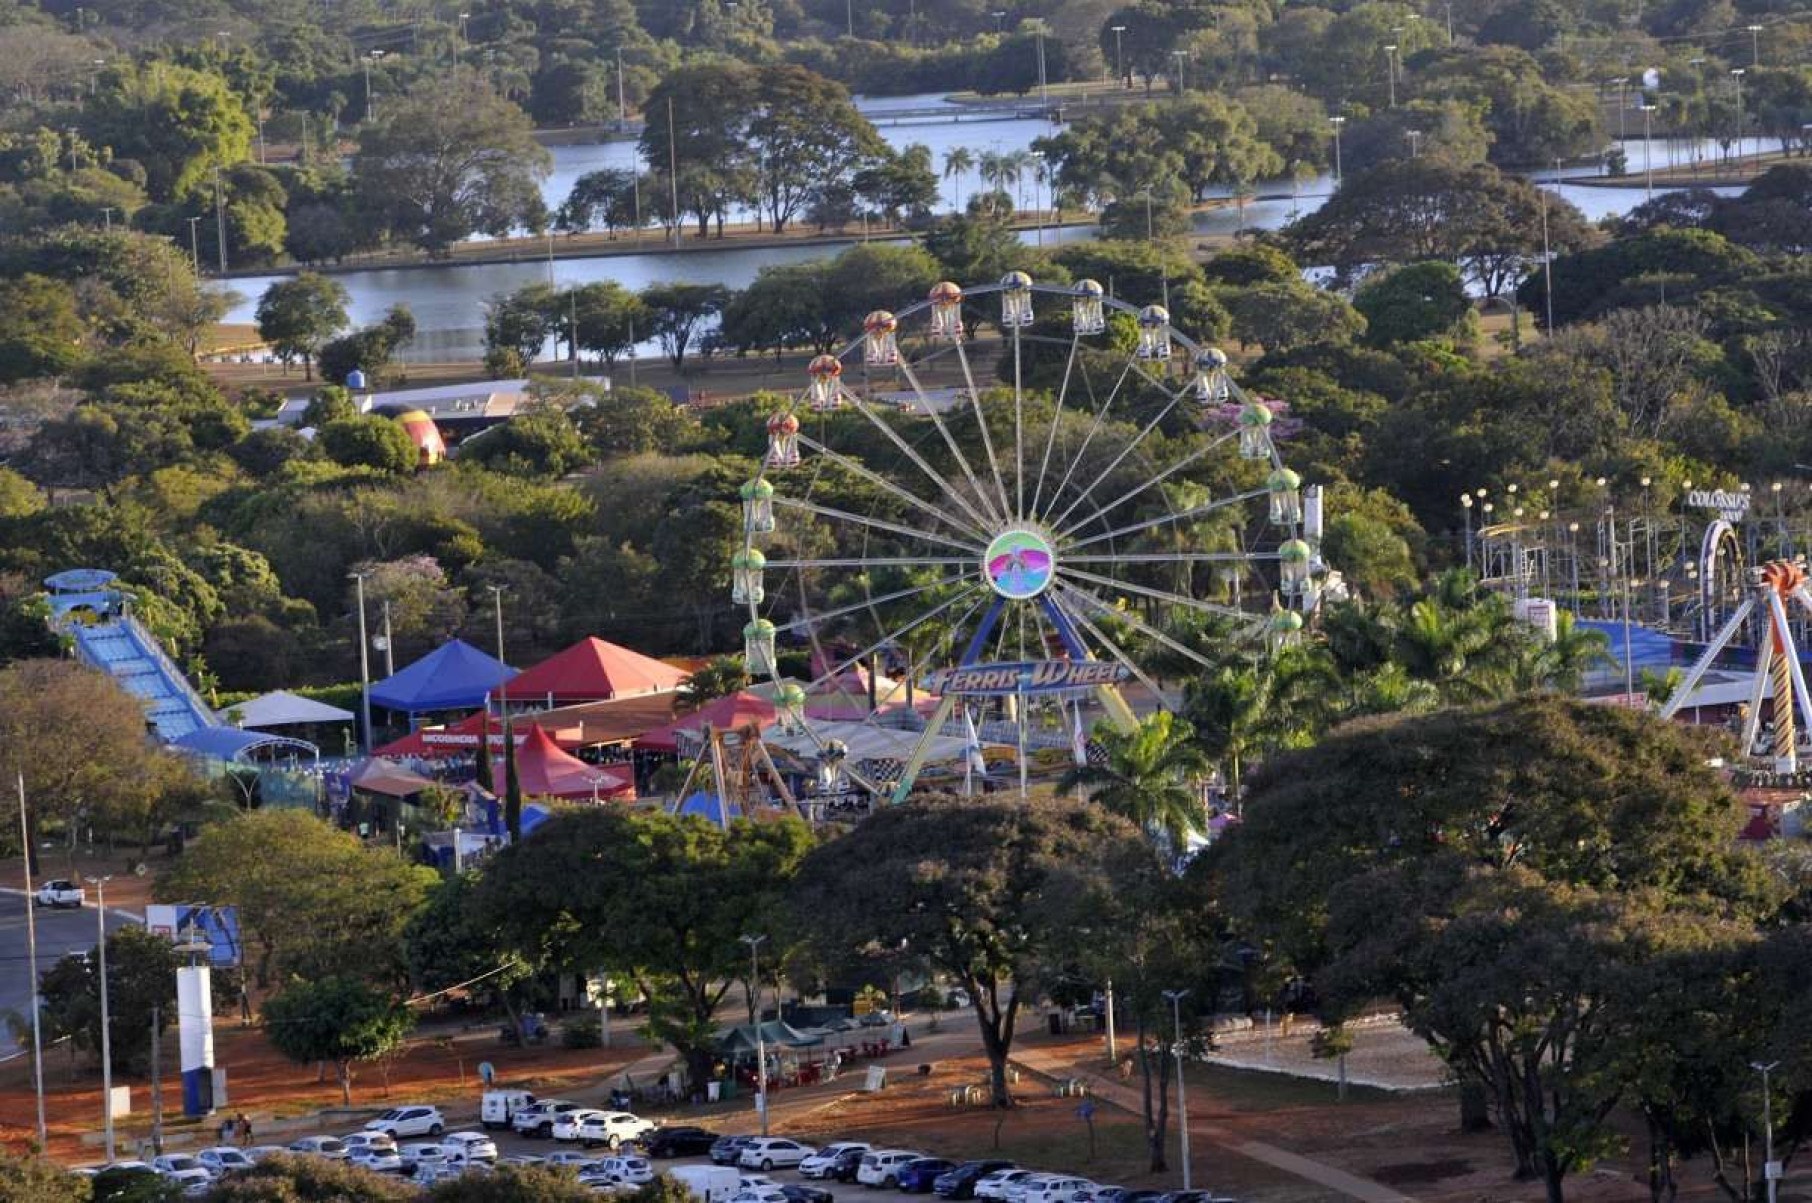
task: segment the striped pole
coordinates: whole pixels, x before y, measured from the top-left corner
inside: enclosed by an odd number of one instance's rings
[[[1779,627],[1777,620],[1770,620],[1774,653],[1769,668],[1773,694],[1772,718],[1773,728],[1773,753],[1778,766],[1785,771],[1793,771],[1796,767],[1796,752],[1797,742],[1793,690],[1789,658],[1790,641]]]

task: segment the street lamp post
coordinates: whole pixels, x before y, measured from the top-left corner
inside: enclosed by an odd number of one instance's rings
[[[1180,1154],[1182,1165],[1183,1189],[1188,1192],[1191,1188],[1190,1134],[1188,1124],[1186,1086],[1184,1078],[1184,1054],[1180,1023],[1180,1003],[1191,991],[1185,990],[1163,990],[1163,997],[1172,1005],[1175,1042],[1173,1052],[1176,1060]]]
[[[107,973],[104,888],[113,877],[109,875],[95,878],[97,903],[98,961],[101,1022],[101,1054],[103,1065],[103,1101],[106,1155],[110,1163],[116,1158],[112,1087],[109,991]]]
[[[1764,1172],[1768,1203],[1776,1203],[1780,1167],[1775,1164],[1773,1146],[1773,1135],[1770,1078],[1771,1071],[1778,1067],[1779,1061],[1767,1063],[1751,1063],[1750,1067],[1761,1074],[1763,1082],[1764,1121],[1765,1129],[1765,1161]]]
[[[1759,52],[1759,35],[1763,27],[1759,24],[1750,24],[1746,27],[1752,38],[1752,66],[1760,67]]]
[[[17,777],[20,812],[25,900],[28,969],[31,992],[30,998],[34,1091],[36,1106],[37,1138],[40,1148],[48,1148],[43,1072],[38,964],[35,924],[35,900],[32,895],[31,840],[23,773]]]
[[[1185,69],[1186,52],[1181,50],[1172,50],[1171,55],[1176,62],[1175,84],[1177,95],[1180,99],[1186,90]]]
[[[1464,543],[1468,570],[1472,570],[1473,556],[1471,526],[1473,499],[1470,493],[1462,493],[1460,500],[1463,512],[1464,524]]]
[[[192,271],[198,278],[200,274],[198,244],[198,223],[202,219],[198,216],[189,216],[187,220],[190,226],[192,259]]]
[[[360,649],[362,750],[367,755],[371,750],[370,682],[364,585],[367,572],[353,572],[348,575],[355,580],[356,600],[358,615],[358,636]]]
[[[375,119],[375,111],[371,77],[371,63],[384,57],[386,51],[380,50],[372,50],[364,57],[364,77],[366,97],[366,121]]]
[[[1387,54],[1387,70],[1389,97],[1389,107],[1393,109],[1397,106],[1395,90],[1396,74],[1396,56],[1398,49],[1398,44],[1392,43],[1385,46]]]
[[[1404,133],[1410,144],[1412,160],[1419,157],[1419,139],[1423,136],[1422,131],[1411,129]]]
[[[1644,163],[1646,200],[1653,200],[1653,184],[1651,150],[1652,134],[1652,116],[1657,106],[1646,102],[1641,107],[1644,119]]]
[[[619,115],[618,119],[620,132],[627,129],[626,90],[622,54],[622,49],[619,45],[615,51],[616,78]]]
[[[751,955],[751,990],[756,997],[755,1022],[757,1069],[757,1108],[762,1137],[768,1136],[768,1116],[767,1077],[761,1008],[759,1004],[759,973],[758,948],[767,937],[763,935],[742,935],[740,940],[749,946]]]
[[[1121,87],[1128,87],[1123,64],[1122,43],[1122,36],[1127,27],[1123,25],[1115,25],[1110,27],[1110,31],[1114,34],[1115,48],[1116,83]]]
[[[1627,75],[1613,78],[1607,81],[1617,87],[1619,124],[1619,142],[1625,141],[1627,133],[1627,120],[1626,86],[1628,82]]]
[[[1342,179],[1341,146],[1341,131],[1348,118],[1342,116],[1333,116],[1328,119],[1333,128],[1334,148],[1335,152],[1334,171],[1335,184],[1338,189]]]
[[[1745,73],[1744,68],[1733,68],[1730,73],[1735,82],[1736,120],[1735,138],[1738,159],[1742,158],[1744,151],[1744,116],[1742,86],[1742,79]]]

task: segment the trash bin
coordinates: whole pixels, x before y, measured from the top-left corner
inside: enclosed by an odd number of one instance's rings
[[[707,1102],[714,1103],[720,1101],[720,1095],[722,1082],[714,1080],[707,1083]]]
[[[1058,1036],[1064,1033],[1063,1017],[1060,1011],[1048,1014],[1049,1033],[1054,1036]]]

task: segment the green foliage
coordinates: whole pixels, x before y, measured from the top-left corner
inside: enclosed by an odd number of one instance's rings
[[[112,1022],[109,1039],[115,1072],[142,1073],[149,1065],[152,1040],[152,1015],[156,1010],[159,1032],[173,1025],[175,1017],[175,972],[180,962],[169,939],[129,925],[107,935],[108,1013]],[[102,1034],[98,948],[85,953],[66,955],[44,972],[40,985],[46,1029],[71,1038],[74,1047],[99,1060]]]
[[[1190,837],[1206,831],[1199,785],[1210,769],[1189,725],[1163,710],[1143,719],[1134,732],[1100,729],[1094,736],[1106,753],[1106,764],[1071,767],[1058,785],[1058,793],[1081,793],[1090,801],[1150,832],[1162,834],[1173,851],[1187,848]]]
[[[1461,335],[1474,313],[1457,266],[1447,262],[1425,262],[1405,266],[1366,281],[1354,295],[1353,306],[1366,320],[1366,341],[1381,346]],[[1472,333],[1476,338],[1476,322],[1472,323]]]
[[[28,274],[12,280],[0,279],[0,310],[8,315],[6,330],[0,333],[0,382],[11,383],[28,378],[64,375],[81,361],[86,331],[72,291],[67,285],[36,275]]]
[[[260,1159],[253,1168],[224,1177],[203,1197],[211,1203],[353,1203],[395,1203],[419,1197],[418,1187],[394,1176],[377,1173],[346,1162],[305,1155],[278,1154]]]
[[[328,459],[347,467],[368,467],[384,473],[398,474],[413,471],[418,463],[420,452],[400,422],[378,415],[361,415],[332,420],[317,431],[316,444]]]
[[[494,1173],[479,1175],[460,1175],[437,1182],[425,1196],[434,1203],[591,1203],[597,1196],[592,1189],[579,1183],[575,1174],[568,1169],[545,1166],[502,1166]],[[639,1198],[652,1190],[652,1184],[641,1188],[630,1197]]]
[[[36,1154],[16,1155],[7,1151],[0,1154],[0,1197],[19,1200],[23,1203],[88,1203],[91,1198],[90,1184],[86,1179],[68,1172],[64,1167]]]
[[[84,129],[92,143],[110,148],[115,157],[135,161],[145,169],[147,189],[154,200],[182,199],[208,183],[212,170],[247,160],[254,126],[240,100],[220,74],[155,60],[140,68],[115,69],[108,73],[109,86],[95,94],[85,112]]]
[[[294,277],[273,283],[260,299],[257,310],[258,335],[268,343],[287,369],[292,359],[301,358],[307,375],[311,380],[314,355],[347,324],[348,293],[338,281],[310,272],[303,272]]]
[[[591,450],[568,414],[559,408],[541,407],[524,412],[462,446],[461,462],[475,462],[508,475],[538,478],[558,478],[580,467],[591,458]]]
[[[267,1040],[288,1058],[299,1063],[331,1062],[335,1065],[344,1104],[351,1104],[352,1063],[377,1059],[398,1048],[413,1026],[414,1016],[387,992],[354,977],[327,977],[319,980],[292,983],[264,1005],[262,1018]]]
[[[1286,351],[1310,342],[1342,343],[1353,339],[1365,331],[1365,318],[1340,296],[1302,283],[1285,284],[1261,284],[1223,291],[1218,295],[1229,316],[1231,335],[1243,345],[1260,344],[1268,351]]]

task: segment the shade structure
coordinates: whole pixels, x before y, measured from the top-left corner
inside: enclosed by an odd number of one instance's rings
[[[778,709],[773,702],[749,692],[739,692],[710,702],[694,712],[667,725],[645,733],[633,743],[637,749],[659,752],[674,752],[678,750],[678,738],[681,733],[688,733],[695,743],[707,724],[714,731],[739,731],[752,724],[764,731],[778,721]]]
[[[922,736],[919,732],[873,726],[861,722],[814,722],[812,732],[786,736],[770,730],[763,740],[771,748],[782,750],[803,761],[814,762],[823,754],[820,741],[841,743],[851,761],[905,761],[911,757]],[[935,764],[958,761],[967,754],[968,746],[964,737],[938,734],[929,741],[924,763]]]
[[[485,704],[487,696],[496,691],[500,684],[515,677],[518,673],[493,657],[462,640],[454,639],[370,688],[370,702],[375,706],[411,714],[443,710],[471,709]]]
[[[561,750],[549,735],[539,727],[530,727],[516,754],[517,774],[522,796],[573,800],[590,799],[632,799],[634,795],[634,774],[626,767],[603,767],[590,765]],[[504,764],[500,761],[495,765],[493,781],[501,785],[505,780]]]
[[[866,667],[854,666],[835,675],[821,679],[806,690],[805,715],[810,719],[824,721],[861,721],[876,711],[887,712],[906,705],[908,690],[906,682],[870,672]],[[921,689],[913,689],[913,709],[927,714],[936,708],[939,698]],[[870,705],[871,686],[875,705]]]
[[[814,1047],[823,1043],[824,1038],[821,1033],[801,1031],[780,1020],[766,1020],[760,1026],[759,1044],[770,1049],[785,1047],[797,1048]],[[718,1051],[727,1054],[753,1052],[759,1047],[755,1025],[737,1025],[715,1033],[714,1044]]]
[[[668,692],[676,689],[685,678],[684,671],[628,649],[593,637],[587,638],[520,674],[508,684],[507,698],[510,703],[551,707],[569,703],[604,700],[630,695]]]
[[[221,720],[249,730],[301,724],[349,722],[356,716],[351,712],[280,689],[220,711]]]
[[[392,763],[373,757],[358,765],[349,778],[349,784],[356,790],[399,798],[410,797],[434,785],[434,781]]]
[[[419,728],[374,750],[372,755],[388,757],[448,757],[474,753],[487,733],[489,745],[498,752],[502,749],[503,721],[499,716],[481,711],[449,724]],[[538,727],[547,732],[557,745],[568,750],[582,746],[582,730],[577,726],[553,725],[545,715],[517,716],[512,719],[512,741],[519,745],[525,740],[531,727]]]
[[[172,741],[172,747],[191,754],[230,761],[249,761],[254,750],[264,748],[283,748],[287,754],[318,758],[319,753],[315,744],[267,732],[246,730],[228,726],[208,726],[198,728]]]

